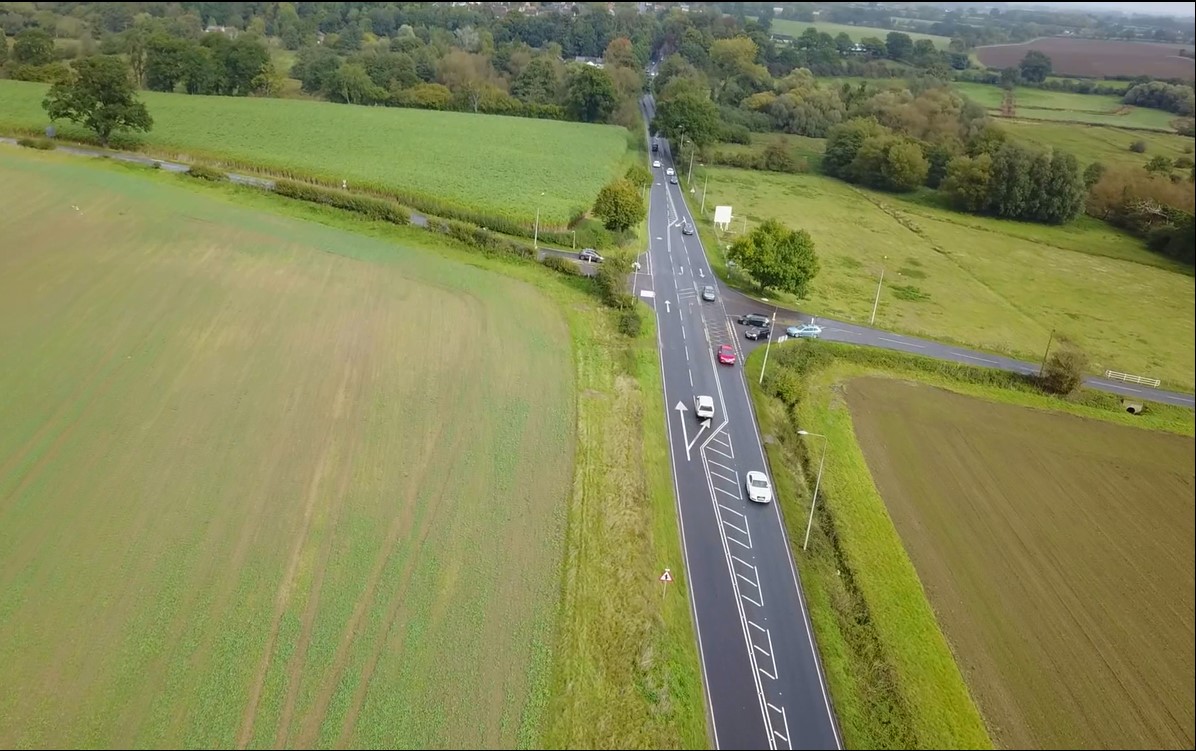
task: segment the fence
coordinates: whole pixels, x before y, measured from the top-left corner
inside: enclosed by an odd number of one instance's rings
[[[1105,373],[1105,377],[1110,379],[1152,387],[1158,387],[1161,382],[1159,379],[1148,378],[1136,375],[1107,370]]]

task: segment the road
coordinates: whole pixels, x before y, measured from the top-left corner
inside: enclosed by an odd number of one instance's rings
[[[777,504],[756,504],[745,500],[744,477],[747,472],[767,468],[742,368],[717,365],[714,354],[717,345],[729,344],[742,354],[741,340],[722,301],[702,302],[701,288],[717,284],[697,236],[680,233],[679,218],[690,218],[677,186],[668,182],[663,169],[672,166],[667,143],[662,140],[649,209],[649,249],[635,278],[636,293],[656,310],[671,459],[691,602],[696,624],[712,735],[717,748],[841,748],[841,744],[799,582]],[[712,396],[716,407],[712,421],[698,421],[692,407],[696,394]]]

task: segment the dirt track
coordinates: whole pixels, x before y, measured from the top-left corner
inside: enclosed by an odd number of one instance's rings
[[[980,401],[929,387],[886,379],[857,379],[846,386],[856,432],[875,480],[972,691],[998,743],[1006,747],[1192,747],[1194,735],[1194,516],[1194,442],[1190,439]]]

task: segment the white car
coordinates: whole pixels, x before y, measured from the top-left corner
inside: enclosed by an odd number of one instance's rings
[[[662,163],[658,160],[654,160],[652,163],[653,168],[660,168]]]
[[[769,503],[772,499],[772,493],[770,481],[763,472],[755,471],[749,471],[746,475],[746,487],[749,500],[758,503]]]
[[[695,414],[699,420],[711,419],[714,414],[714,405],[712,397],[707,395],[696,395],[694,398],[694,404]]]
[[[667,176],[674,176],[675,173],[674,168],[670,167],[671,168],[667,168],[666,173]]]

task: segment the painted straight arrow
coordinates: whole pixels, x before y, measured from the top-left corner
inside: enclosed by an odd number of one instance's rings
[[[681,420],[681,425],[683,433],[683,442],[686,446],[687,460],[691,460],[690,453],[690,446],[687,434],[686,425],[685,413],[687,409],[685,405],[682,401],[679,401],[674,409],[678,412]]]
[[[670,304],[671,304],[669,300],[665,300],[666,309],[666,313],[670,313]]]

